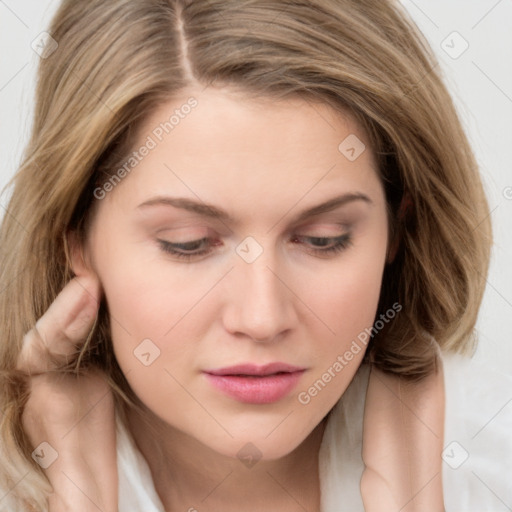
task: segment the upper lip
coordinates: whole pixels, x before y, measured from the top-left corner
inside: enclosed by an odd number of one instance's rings
[[[221,368],[218,369],[206,370],[205,373],[221,376],[228,375],[235,375],[266,376],[278,373],[291,373],[301,371],[305,369],[300,367],[280,362],[276,362],[258,366],[250,363]]]

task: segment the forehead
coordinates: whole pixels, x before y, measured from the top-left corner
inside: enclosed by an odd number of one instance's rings
[[[291,205],[307,195],[313,200],[315,196],[323,198],[336,187],[335,193],[354,192],[362,187],[368,192],[375,191],[379,184],[374,156],[366,135],[353,117],[326,104],[299,97],[276,101],[266,98],[253,98],[225,89],[192,90],[159,106],[139,128],[132,151],[140,154],[129,176],[116,190],[117,195],[124,188],[133,201],[142,202],[149,194],[178,193],[196,199],[226,204],[227,197],[232,205],[249,201],[263,205],[278,204]]]
[[[267,97],[258,97],[236,90],[209,87],[203,90],[192,90],[162,104],[147,117],[144,123],[139,127],[138,136],[139,142],[149,135],[155,138],[157,143],[168,143],[190,148],[213,141],[216,145],[222,141],[222,147],[231,146],[232,150],[243,150],[262,153],[262,149],[267,150],[262,155],[274,156],[271,150],[289,151],[288,158],[293,154],[298,155],[306,150],[316,149],[311,158],[318,158],[319,153],[337,152],[340,139],[348,134],[355,135],[368,146],[367,136],[347,109],[340,106],[336,109],[326,103],[300,96],[294,96],[278,100]]]

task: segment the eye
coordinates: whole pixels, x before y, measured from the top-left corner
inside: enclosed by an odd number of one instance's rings
[[[158,240],[160,246],[163,251],[176,257],[189,260],[195,257],[201,256],[209,253],[211,244],[206,243],[211,239],[206,237],[201,239],[179,243],[173,243],[163,240]],[[206,249],[202,248],[206,246]],[[217,245],[219,244],[212,244]]]
[[[208,254],[212,252],[212,248],[222,243],[218,241],[212,241],[212,239],[206,237],[201,239],[185,242],[175,243],[164,240],[157,240],[161,249],[166,253],[170,254],[174,257],[188,261]],[[347,233],[337,237],[324,237],[296,236],[292,237],[291,243],[302,243],[306,241],[312,246],[308,250],[316,255],[323,256],[329,256],[341,252],[353,244],[351,234]]]
[[[341,252],[353,244],[351,234],[347,233],[337,237],[317,237],[295,236],[292,240],[292,242],[299,242],[303,240],[308,240],[313,243],[313,248],[309,251],[321,256],[329,256]]]

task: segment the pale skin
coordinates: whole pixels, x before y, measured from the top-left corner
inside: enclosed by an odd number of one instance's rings
[[[351,361],[307,406],[298,402],[298,393],[307,390],[350,346],[359,333],[373,324],[388,250],[388,237],[385,195],[366,136],[350,116],[344,116],[325,105],[297,99],[281,103],[245,100],[224,90],[192,90],[160,107],[140,128],[134,150],[192,94],[199,105],[153,148],[123,181],[99,201],[82,258],[76,246],[73,255],[74,273],[96,291],[86,294],[75,287],[75,296],[82,294],[84,307],[94,308],[101,293],[105,294],[111,317],[112,339],[116,357],[133,390],[147,408],[144,418],[130,414],[128,428],[149,465],[157,492],[167,510],[242,510],[319,511],[318,454],[325,425],[323,419],[344,392],[362,360],[364,350],[355,355]],[[297,386],[286,397],[269,404],[244,404],[211,387],[203,370],[250,362],[259,365],[277,361],[305,368]],[[169,205],[163,198],[182,197],[226,211],[232,219],[218,219]],[[165,252],[160,241],[180,245],[205,238],[210,242],[178,247],[183,252],[210,251],[188,261]],[[351,134],[367,145],[365,150],[352,162],[337,147]],[[159,356],[147,367],[133,353],[145,338],[159,349]],[[348,193],[352,196],[334,209],[299,219],[300,213]],[[263,252],[248,264],[236,250],[250,236]],[[250,469],[236,455],[248,443],[257,448],[262,458]],[[350,243],[337,252],[321,253],[320,249],[333,246],[342,235],[350,236]],[[114,492],[103,489],[94,496],[106,503],[114,503]],[[75,330],[72,339],[75,343],[84,335]],[[57,332],[48,332],[49,344]],[[155,429],[149,436],[147,422]],[[70,305],[61,302],[62,313]],[[98,457],[108,454],[104,446]],[[50,431],[50,424],[39,430]]]

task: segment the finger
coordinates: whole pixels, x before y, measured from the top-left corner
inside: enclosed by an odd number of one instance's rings
[[[444,510],[442,487],[442,460],[444,417],[444,378],[442,369],[418,382],[407,382],[402,377],[385,373],[372,367],[369,379],[364,416],[362,457],[366,467],[361,480],[361,487],[365,509],[369,511],[396,510],[410,511],[425,510],[433,511]]]
[[[29,438],[33,448],[32,457],[44,470],[54,490],[53,494],[49,496],[49,511],[104,511],[117,510],[117,492],[116,427],[114,398],[105,375],[97,369],[90,369],[87,373],[78,377],[53,373],[47,373],[33,377],[30,396],[22,415],[23,427]]]
[[[99,305],[101,290],[99,280],[93,275],[84,277],[77,277],[71,280],[60,293],[44,315],[39,319],[34,327],[24,337],[17,363],[17,369],[32,374],[42,373],[53,369],[58,365],[66,363],[69,359],[75,355],[79,346],[87,337],[94,323]]]

